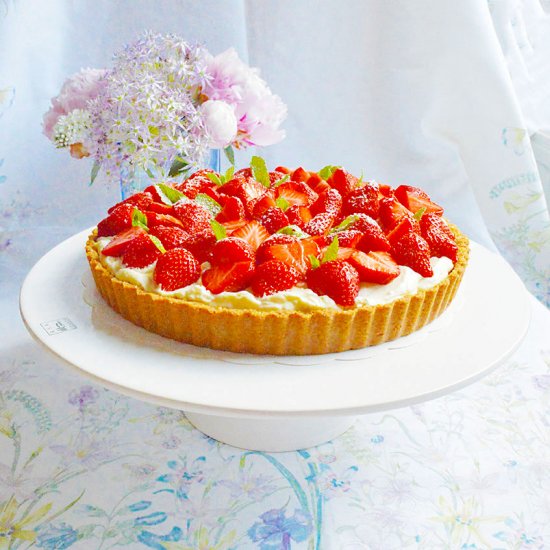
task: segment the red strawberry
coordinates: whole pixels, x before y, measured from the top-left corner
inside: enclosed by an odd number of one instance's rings
[[[337,258],[335,259],[341,260],[345,260],[349,259],[352,255],[354,252],[356,250],[350,247],[343,247],[339,246],[337,250]],[[320,258],[324,257],[328,248],[328,246],[326,246],[321,248],[321,252],[319,256]]]
[[[313,203],[317,199],[318,195],[306,184],[302,182],[288,181],[275,188],[276,197],[284,199],[291,206],[297,205],[302,206],[307,206]]]
[[[425,192],[418,188],[404,185],[401,185],[395,189],[394,194],[401,204],[402,204],[410,211],[414,214],[424,207],[427,214],[432,212],[441,215],[443,214],[443,208],[431,201],[430,197]]]
[[[137,193],[114,205],[108,210],[108,214],[112,213],[114,209],[123,204],[128,204],[132,205],[136,207],[142,211],[146,209],[152,203],[153,199],[150,193],[143,191],[144,192]]]
[[[171,291],[185,287],[197,281],[200,277],[201,273],[201,269],[200,265],[191,252],[183,248],[175,248],[161,255],[156,264],[153,279],[164,291]]]
[[[154,184],[149,186],[145,190],[145,192],[148,192],[152,197],[155,202],[168,205],[168,206],[172,205],[172,201],[166,196],[158,185],[159,184]],[[175,188],[176,184],[172,183],[164,183],[168,187]]]
[[[342,214],[345,216],[356,213],[363,213],[375,218],[378,217],[379,207],[379,195],[377,186],[368,183],[362,187],[353,190],[344,198],[342,208]]]
[[[359,242],[362,238],[363,234],[359,231],[354,229],[350,229],[342,231],[335,234],[338,238],[338,242],[340,247],[355,248]],[[332,237],[325,237],[326,241],[326,245],[329,245],[332,240]]]
[[[254,273],[254,263],[249,261],[244,262],[230,263],[213,267],[205,271],[202,275],[202,280],[203,284],[208,290],[214,294],[218,294],[224,291],[233,292],[245,289],[249,284]]]
[[[260,197],[266,192],[266,188],[260,183],[251,178],[236,177],[218,188],[219,193],[238,197],[242,202],[248,214],[251,215],[252,213],[250,205],[251,201]]]
[[[359,182],[358,178],[340,168],[334,171],[332,175],[328,180],[329,185],[339,191],[342,197],[344,197],[358,186]]]
[[[252,169],[249,167],[245,168],[242,168],[235,172],[234,176],[237,178],[242,178],[246,179],[254,177],[253,176]]]
[[[387,235],[388,242],[392,245],[396,243],[401,237],[407,233],[412,232],[420,234],[420,227],[417,221],[413,218],[407,217],[403,217]]]
[[[362,237],[356,247],[365,252],[372,250],[389,251],[391,246],[382,230],[376,221],[365,214],[358,214],[358,220],[351,225],[351,229],[359,231],[362,233]]]
[[[136,268],[142,268],[147,266],[154,262],[161,254],[161,252],[154,243],[146,232],[129,242],[122,256],[122,261],[127,267]]]
[[[359,275],[361,281],[380,284],[384,285],[388,283],[399,275],[400,271],[399,267],[395,261],[389,253],[380,251],[373,251],[366,253],[355,250],[349,259],[349,263],[355,267]]]
[[[293,236],[284,234],[273,234],[261,244],[256,251],[256,260],[257,264],[261,263],[272,258],[265,253],[272,245],[277,244],[286,244],[291,243],[298,242],[297,238]]]
[[[330,187],[328,190],[319,195],[318,199],[311,205],[311,210],[314,215],[324,212],[327,212],[337,214],[342,207],[342,198],[339,191]]]
[[[264,250],[261,257],[269,260],[273,259],[282,261],[291,265],[303,275],[306,271],[311,265],[310,256],[318,257],[320,253],[319,247],[314,241],[307,239],[303,239],[292,242],[273,244]]]
[[[150,229],[150,233],[158,238],[161,242],[166,250],[182,247],[189,237],[189,234],[180,227],[174,226],[166,226],[158,225],[160,226],[155,226]]]
[[[195,233],[210,228],[210,221],[212,217],[211,213],[203,207],[193,202],[179,202],[174,205],[174,212],[177,217],[182,223],[183,229],[189,233]]]
[[[409,267],[424,277],[431,277],[433,273],[430,262],[430,249],[428,244],[418,233],[409,232],[402,236],[392,247],[392,256],[400,265],[404,265]]]
[[[420,227],[422,235],[430,247],[431,255],[438,257],[444,256],[449,258],[455,263],[457,259],[458,247],[456,244],[454,235],[444,219],[439,215],[435,213],[425,213],[420,220]]]
[[[323,193],[331,189],[330,185],[324,180],[316,173],[311,173],[311,174],[306,183],[312,189],[319,194]]]
[[[132,215],[135,208],[132,204],[122,204],[116,207],[106,218],[99,222],[97,229],[97,233],[98,237],[110,236],[115,235],[131,227],[132,225]]]
[[[183,227],[183,223],[177,218],[171,215],[167,214],[160,214],[155,212],[147,211],[146,210],[145,214],[147,218],[147,224],[150,228],[158,226],[172,226]]]
[[[216,242],[216,238],[210,226],[209,227],[193,234],[189,234],[188,238],[182,243],[182,246],[191,251],[196,258],[201,262],[206,262],[209,258],[210,252],[213,246]]]
[[[242,219],[231,221],[222,222],[222,224],[225,228],[229,235],[229,233],[231,233],[247,224],[248,222],[245,217],[245,219]]]
[[[321,212],[313,217],[304,227],[304,231],[310,235],[314,236],[317,235],[323,235],[327,233],[332,226],[334,222],[335,218],[335,214],[327,212]]]
[[[311,269],[307,272],[307,283],[309,288],[319,295],[326,295],[333,299],[338,305],[345,306],[353,306],[359,291],[359,276],[356,269],[346,261],[338,260],[323,263],[319,268]]]
[[[299,167],[293,171],[291,176],[291,180],[295,182],[306,182],[309,178],[310,174],[301,167]]]
[[[140,227],[132,227],[116,235],[102,250],[102,254],[105,256],[121,256],[124,252],[131,241],[143,234],[146,234],[146,231]]]
[[[277,166],[275,169],[275,171],[280,172],[284,174],[290,174],[291,170],[289,168],[282,166]]]
[[[281,172],[276,169],[276,170],[269,172],[269,176],[271,185],[272,185],[278,181],[286,175],[286,173],[282,172]]]
[[[265,227],[255,220],[253,220],[236,230],[232,234],[233,237],[238,237],[248,242],[255,251],[259,247],[261,243],[269,237],[269,234]]]
[[[232,196],[226,196],[222,210],[217,214],[216,219],[218,221],[221,223],[243,219],[245,216],[245,210],[241,200],[239,198]]]
[[[392,187],[386,184],[380,183],[378,183],[379,198],[388,197],[392,197],[393,195],[393,191]]]
[[[188,198],[193,199],[200,193],[207,193],[216,186],[206,175],[196,173],[185,181],[175,186],[177,190],[185,194]]]
[[[248,242],[240,238],[230,236],[216,242],[213,246],[210,253],[210,263],[214,266],[245,261],[254,261],[255,257],[254,251]]]
[[[253,199],[250,204],[252,211],[253,217],[258,220],[264,212],[270,208],[276,206],[273,190],[269,190],[257,199]]]
[[[389,198],[384,198],[379,201],[379,216],[382,227],[387,233],[396,226],[403,217],[413,218],[411,212],[397,200],[392,197]]]
[[[289,225],[290,223],[288,218],[284,212],[280,208],[276,207],[271,207],[263,213],[259,219],[259,221],[267,230],[270,234],[274,233],[280,229]]]
[[[296,205],[292,206],[285,211],[287,217],[290,225],[296,225],[302,229],[313,217],[309,207]]]
[[[148,211],[166,215],[173,215],[173,208],[171,204],[170,205],[159,202],[151,202],[146,209]]]
[[[251,283],[251,290],[254,295],[260,297],[273,294],[277,292],[287,290],[295,286],[302,278],[301,274],[292,266],[279,260],[271,260],[261,264],[257,267]]]

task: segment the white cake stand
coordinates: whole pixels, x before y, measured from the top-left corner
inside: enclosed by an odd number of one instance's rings
[[[178,343],[150,333],[126,321],[107,306],[95,288],[84,253],[87,230],[68,239],[47,253],[30,271],[21,289],[20,308],[25,324],[36,340],[87,377],[115,391],[159,405],[182,409],[197,428],[215,439],[247,450],[284,451],[310,447],[332,439],[350,427],[357,415],[408,405],[443,395],[477,380],[499,364],[515,350],[524,336],[529,323],[530,309],[526,292],[521,281],[502,258],[472,243],[471,259],[456,299],[441,317],[413,335],[382,345],[343,353],[313,356],[259,356],[216,351]]]

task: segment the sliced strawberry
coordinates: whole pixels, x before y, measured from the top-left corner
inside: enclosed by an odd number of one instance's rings
[[[224,204],[222,209],[217,215],[215,219],[221,223],[239,220],[245,218],[245,210],[241,200],[239,198],[232,196],[226,196],[224,200]]]
[[[158,238],[161,242],[166,250],[182,247],[189,237],[189,234],[178,226],[165,226],[159,225],[151,228],[150,233]]]
[[[276,170],[269,172],[269,176],[271,185],[272,185],[278,181],[286,175],[286,173],[278,171],[279,170]]]
[[[254,177],[253,176],[252,168],[248,167],[246,168],[242,168],[235,172],[234,176],[237,178],[242,178],[246,179]]]
[[[311,174],[306,183],[312,189],[319,195],[331,189],[330,185],[324,180],[316,173],[311,173]]]
[[[306,182],[309,178],[310,174],[301,167],[299,167],[293,171],[291,176],[291,180],[295,182]]]
[[[296,205],[292,206],[285,211],[287,217],[290,225],[295,225],[303,229],[306,224],[312,219],[313,215],[308,207]]]
[[[359,180],[354,176],[348,172],[343,169],[339,168],[334,171],[332,175],[328,180],[330,186],[337,189],[340,193],[342,197],[344,197],[353,190],[359,185]]]
[[[209,259],[210,252],[213,246],[216,242],[216,238],[210,226],[194,234],[189,234],[182,244],[182,246],[191,251],[196,258],[202,263]]]
[[[290,225],[289,219],[283,211],[279,208],[275,206],[268,209],[269,210],[264,211],[258,221],[265,227],[270,234],[274,233],[280,229],[289,225]]]
[[[354,229],[350,229],[342,231],[335,234],[338,238],[339,247],[355,248],[363,236],[362,232]],[[327,241],[327,246],[332,241],[332,237],[325,237]]]
[[[273,234],[261,244],[256,251],[256,263],[258,264],[273,258],[271,255],[266,254],[266,252],[272,245],[277,244],[285,244],[298,242],[298,238],[290,235],[282,234]]]
[[[338,305],[345,306],[353,306],[359,291],[359,276],[356,269],[346,261],[339,260],[335,260],[321,264],[321,266],[315,269],[310,269],[307,273],[307,283],[309,288],[319,295],[326,295],[333,299]]]
[[[127,267],[136,268],[142,268],[147,266],[154,262],[161,255],[161,251],[157,247],[147,233],[144,232],[143,234],[129,242],[122,256],[122,261]]]
[[[222,224],[225,228],[228,233],[232,233],[238,229],[244,226],[248,223],[247,219],[245,218],[246,219],[242,219],[231,221],[222,222]]]
[[[97,232],[98,237],[111,236],[116,235],[132,226],[132,216],[135,206],[127,203],[118,206],[104,219],[98,223]]]
[[[412,232],[420,234],[420,227],[418,223],[414,218],[408,217],[403,217],[394,227],[387,235],[388,242],[392,245],[396,243],[404,235],[410,232]]]
[[[431,201],[430,197],[422,190],[411,186],[401,185],[395,189],[394,194],[401,204],[402,204],[415,215],[420,210],[424,208],[426,213],[435,213],[441,215],[443,214],[443,208],[435,203]]]
[[[212,218],[212,214],[203,207],[196,203],[192,202],[179,202],[174,205],[174,212],[177,217],[182,223],[183,229],[189,233],[195,233],[210,228],[210,221]]]
[[[197,172],[183,182],[175,186],[176,189],[185,194],[188,198],[193,199],[200,193],[207,193],[216,186],[207,176],[206,173],[213,173],[213,171],[209,170],[207,171],[201,171]]]
[[[378,186],[367,183],[367,184],[362,187],[353,190],[344,198],[342,206],[342,212],[344,216],[346,216],[357,213],[363,213],[374,218],[378,217],[379,209],[379,199]]]
[[[355,249],[350,247],[343,247],[339,246],[337,250],[337,255],[336,259],[341,260],[346,260],[350,258],[355,251]],[[320,258],[323,258],[326,253],[328,246],[326,246],[321,248]]]
[[[302,182],[288,181],[278,186],[275,190],[277,198],[282,198],[291,206],[297,205],[300,206],[307,206],[313,203],[317,199],[318,195],[306,184]]]
[[[218,188],[219,193],[238,197],[244,205],[248,215],[252,215],[252,211],[250,205],[251,201],[260,197],[266,192],[266,188],[262,184],[251,178],[236,177]]]
[[[327,212],[335,214],[339,212],[342,207],[342,198],[339,191],[337,189],[329,188],[328,190],[319,195],[318,199],[311,205],[311,210],[314,215],[324,212]]]
[[[379,201],[379,218],[383,229],[387,233],[396,226],[403,217],[407,217],[412,218],[413,216],[409,210],[393,197],[388,198],[384,198]]]
[[[454,235],[444,219],[439,215],[435,213],[425,213],[420,220],[420,227],[422,235],[430,247],[431,255],[438,257],[444,256],[449,258],[455,263],[457,259],[458,247],[456,244]]]
[[[191,252],[183,248],[175,248],[163,254],[158,258],[153,277],[155,282],[165,291],[171,291],[185,287],[197,281],[200,277],[201,273],[201,269],[200,265]]]
[[[264,250],[262,256],[268,260],[273,259],[280,260],[291,265],[303,275],[311,266],[310,256],[318,257],[320,254],[320,250],[318,246],[314,241],[307,239],[303,239],[288,243],[274,244]]]
[[[174,212],[171,204],[169,205],[164,203],[158,202],[151,202],[145,210],[156,213],[160,214],[169,215],[173,215]]]
[[[431,277],[433,273],[430,262],[430,249],[428,244],[418,233],[409,232],[402,236],[392,247],[392,255],[399,265],[406,265],[424,277]]]
[[[250,205],[254,219],[259,219],[264,212],[269,209],[276,206],[275,195],[273,190],[269,190],[255,200],[254,198]]]
[[[304,227],[304,231],[310,235],[314,236],[317,235],[325,235],[329,231],[333,224],[336,216],[332,213],[326,212],[321,212],[313,217]]]
[[[146,235],[146,231],[140,227],[132,227],[116,235],[101,251],[104,256],[121,256],[124,252],[131,241],[145,233]]]
[[[284,262],[277,260],[271,260],[261,264],[257,267],[251,282],[251,289],[253,294],[258,297],[269,295],[292,288],[302,279],[302,275],[292,266]]]
[[[357,219],[351,226],[352,230],[356,230],[361,232],[363,235],[355,247],[365,252],[368,252],[372,250],[389,251],[391,246],[381,228],[375,220],[365,214],[356,214]]]
[[[378,251],[372,251],[367,253],[355,250],[349,259],[349,263],[355,267],[359,275],[360,280],[365,282],[381,284],[383,285],[388,283],[399,275],[400,269],[398,265],[388,252]]]
[[[232,237],[238,237],[248,242],[255,251],[259,247],[262,242],[269,238],[269,233],[265,227],[256,220],[252,220],[232,233]]]
[[[147,224],[150,228],[158,226],[174,226],[178,227],[183,228],[183,223],[179,219],[174,216],[166,214],[160,214],[155,212],[148,211],[144,212],[147,218]]]
[[[277,166],[275,169],[275,171],[280,172],[284,174],[290,174],[291,172],[292,171],[288,168],[283,166]]]
[[[247,288],[253,276],[255,267],[253,262],[246,261],[229,264],[225,264],[213,267],[205,271],[202,275],[202,281],[207,290],[214,294],[218,294],[225,291],[230,292],[235,292]]]
[[[142,211],[146,209],[153,202],[153,198],[151,194],[147,192],[143,191],[144,192],[137,193],[118,203],[113,206],[108,210],[108,214],[110,214],[119,206],[125,204],[133,205]]]
[[[245,261],[255,261],[255,253],[249,243],[240,238],[230,236],[216,242],[213,246],[210,253],[210,263],[214,266]]]

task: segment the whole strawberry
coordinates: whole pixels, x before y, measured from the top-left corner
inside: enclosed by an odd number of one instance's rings
[[[302,279],[301,274],[292,266],[280,260],[271,260],[260,264],[256,269],[251,284],[251,289],[254,295],[258,297],[269,295],[292,288]]]
[[[164,291],[171,291],[185,287],[195,282],[200,278],[201,272],[200,265],[191,252],[183,248],[175,248],[160,256],[155,267],[154,276],[154,280]]]
[[[405,233],[393,246],[391,254],[398,264],[407,266],[409,267],[424,277],[431,277],[433,273],[430,262],[430,248],[427,242],[419,235],[413,232]]]
[[[345,306],[353,306],[359,291],[359,276],[357,270],[347,262],[342,260],[335,260],[322,263],[318,268],[310,269],[307,273],[306,279],[309,288],[319,295],[326,295],[333,299],[338,305]]]
[[[113,209],[107,217],[98,223],[97,230],[98,237],[111,236],[116,235],[126,229],[129,229],[132,225],[132,216],[135,206],[128,203],[124,203]]]
[[[175,216],[181,221],[183,226],[182,228],[189,233],[193,234],[210,228],[210,221],[212,217],[211,213],[200,205],[193,202],[186,202],[182,201],[175,204],[173,208]]]
[[[159,226],[155,226],[150,229],[150,233],[158,238],[161,242],[166,250],[182,247],[190,235],[178,226]]]
[[[428,244],[432,255],[437,257],[446,256],[456,263],[458,252],[458,247],[456,244],[454,235],[444,219],[436,213],[425,213],[420,220],[420,226],[422,235]]]
[[[127,246],[122,256],[122,260],[125,265],[132,268],[143,268],[149,265],[159,258],[161,251],[156,245],[148,234],[144,233],[143,234],[132,240]]]
[[[267,230],[271,234],[288,225],[289,225],[289,220],[285,213],[280,208],[276,207],[272,207],[265,210],[261,216],[260,215],[259,221]]]

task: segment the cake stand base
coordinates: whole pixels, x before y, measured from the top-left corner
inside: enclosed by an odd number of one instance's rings
[[[348,430],[353,425],[356,416],[316,417],[268,418],[250,418],[219,416],[197,413],[185,412],[186,416],[193,426],[205,434],[219,441],[242,449],[259,451],[276,452],[293,451],[313,447],[331,440]]]

